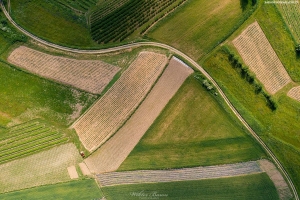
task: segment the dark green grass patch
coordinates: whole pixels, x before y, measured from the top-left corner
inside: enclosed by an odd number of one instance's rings
[[[189,0],[180,8],[155,26],[147,35],[147,36],[160,42],[168,44],[175,47],[184,52],[196,60],[208,54],[214,47],[218,45],[236,29],[248,16],[251,13],[250,6],[241,5],[242,1],[232,0],[218,1],[220,0],[212,0],[208,1],[204,0]]]
[[[259,159],[265,155],[261,149],[245,131],[240,124],[236,122],[211,95],[192,75],[187,80],[168,104],[163,111],[150,128],[140,142],[131,153],[128,158],[124,161],[119,170],[149,169],[176,168],[191,166],[210,165],[239,162]]]
[[[107,187],[102,188],[104,194],[107,200],[112,200],[116,199],[121,200],[131,200],[146,199],[155,198],[163,200],[165,199],[180,200],[208,199],[219,200],[233,200],[231,199],[240,200],[254,200],[268,200],[268,199],[272,200],[279,199],[275,186],[266,174],[264,173],[259,174],[237,177],[205,180],[193,181],[172,182],[168,183],[138,184]]]
[[[48,185],[30,189],[14,192],[3,194],[0,195],[0,199],[5,200],[17,200],[15,199],[22,200],[41,200],[45,199],[50,200],[76,200],[74,199],[83,200],[91,200],[95,199],[100,200],[103,196],[102,192],[98,187],[95,181],[91,179],[84,180],[74,181],[71,182],[52,185]]]
[[[300,126],[299,122],[300,116],[300,111],[299,107],[300,103],[286,96],[288,89],[285,89],[274,96],[278,105],[277,110],[272,112],[267,106],[267,103],[262,94],[255,94],[255,88],[245,80],[241,78],[239,74],[233,69],[228,60],[228,56],[221,51],[218,51],[210,57],[204,62],[203,66],[218,83],[227,96],[239,112],[255,131],[261,136],[262,136],[267,145],[271,145],[269,138],[276,138],[292,146],[298,151],[300,147],[300,141],[299,134]],[[299,190],[299,178],[300,171],[295,170],[300,163],[299,162],[300,154],[291,153],[294,158],[289,160],[287,159],[281,160],[286,168],[291,174],[291,168],[298,176],[291,176]],[[280,152],[286,152],[285,155],[289,155],[289,149],[285,148],[274,152],[278,157]],[[298,161],[295,164],[294,161]]]
[[[57,2],[40,0],[11,0],[12,17],[16,22],[18,24],[26,30],[37,36],[54,43],[73,47],[84,46],[82,47],[94,45],[94,43],[90,36],[88,28],[86,24],[86,20],[84,15],[78,15],[60,5]]]

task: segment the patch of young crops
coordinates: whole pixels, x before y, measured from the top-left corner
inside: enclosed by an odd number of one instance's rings
[[[45,124],[38,121],[32,121],[19,125],[15,126],[9,129],[5,136],[0,138],[0,149],[1,155],[0,160],[0,164],[25,156],[33,154],[52,147],[59,144],[65,143],[68,140],[62,134],[54,130],[50,127]]]
[[[292,33],[297,42],[300,43],[300,2],[296,3],[298,2],[294,0],[287,0],[286,3],[284,3],[276,4],[280,12],[283,16],[284,19],[288,25],[291,30]]]
[[[62,4],[62,5],[67,7],[73,9],[86,12],[90,7],[94,6],[97,2],[97,0],[55,0],[57,3]]]
[[[137,29],[175,2],[177,0],[130,0],[120,7],[109,14],[105,16],[105,10],[93,12],[91,16],[91,32],[93,39],[99,43],[107,43],[112,41],[114,42],[123,40],[130,35]]]

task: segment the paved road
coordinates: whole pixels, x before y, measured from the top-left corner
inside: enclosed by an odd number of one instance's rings
[[[243,124],[252,135],[266,151],[272,159],[278,168],[282,173],[287,181],[289,185],[292,190],[296,200],[300,200],[294,185],[288,174],[279,161],[270,149],[266,145],[243,118],[231,103],[219,86],[213,78],[196,62],[188,56],[182,52],[168,45],[160,43],[154,42],[141,42],[124,45],[105,49],[95,50],[86,50],[76,49],[65,47],[51,43],[41,39],[25,30],[13,21],[9,14],[6,10],[1,0],[0,0],[1,6],[4,13],[9,21],[19,30],[29,37],[45,45],[58,49],[70,52],[84,54],[102,54],[126,49],[135,47],[144,46],[150,46],[159,47],[167,49],[180,56],[189,62],[202,73],[206,76],[207,79],[211,81],[216,88],[220,95],[225,101],[232,111]]]

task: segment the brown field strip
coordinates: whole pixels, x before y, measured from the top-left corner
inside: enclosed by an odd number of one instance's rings
[[[185,65],[179,60],[173,57],[168,66],[156,84],[143,102],[137,110],[121,129],[109,140],[101,147],[89,157],[85,161],[92,173],[99,173],[108,172],[117,170],[118,168],[130,153],[157,117],[185,80],[193,71],[192,69]]]
[[[292,98],[300,102],[300,86],[296,86],[298,87],[295,87],[290,90],[289,91],[287,95]]]
[[[261,169],[266,172],[274,184],[278,192],[279,196],[281,200],[288,200],[292,199],[293,195],[286,181],[273,163],[267,160],[260,160],[259,163]]]
[[[161,54],[150,52],[141,52],[134,62],[129,67],[112,87],[106,92],[104,96],[95,103],[91,109],[87,112],[73,125],[81,141],[87,150],[91,152],[93,151],[101,145],[117,131],[134,111],[149,91],[163,70],[168,61],[166,56]]]
[[[233,40],[233,43],[236,48],[246,64],[249,66],[250,70],[254,72],[256,76],[270,94],[274,94],[282,88],[291,81],[291,79],[272,47],[262,30],[257,22],[255,22],[247,27],[237,38]]]
[[[67,168],[76,164],[81,161],[78,151],[74,145],[74,144],[70,143],[55,147],[49,150],[44,151],[18,160],[13,161],[0,165],[0,171],[1,169],[0,178],[0,193],[18,190],[49,184],[54,184],[60,182],[70,181],[70,176],[69,176]]]
[[[97,179],[101,186],[105,187],[110,186],[128,184],[154,183],[163,182],[185,181],[198,180],[209,179],[231,177],[260,173],[264,172],[260,168],[257,161],[251,161],[247,162],[212,166],[197,167],[177,169],[163,170],[140,170],[134,171],[114,172],[106,173],[97,175]]]
[[[114,76],[120,69],[120,68],[103,62],[98,60],[79,60],[50,55],[45,53],[34,50],[24,46],[21,46],[14,50],[8,57],[8,61],[13,64],[34,74],[65,84],[70,85],[76,88],[92,93],[97,94],[101,93]]]

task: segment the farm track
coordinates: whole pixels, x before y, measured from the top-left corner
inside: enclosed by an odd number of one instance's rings
[[[222,165],[201,167],[188,168],[167,170],[143,170],[120,172],[113,172],[101,174],[97,174],[97,179],[102,187],[109,186],[127,184],[155,183],[162,182],[186,181],[219,178],[237,176],[246,175],[263,172],[259,165],[256,161],[250,161],[248,162]]]
[[[84,50],[76,49],[65,47],[48,42],[41,39],[25,30],[13,21],[9,14],[5,8],[1,0],[0,1],[1,7],[5,15],[9,21],[11,23],[20,31],[29,37],[43,44],[57,49],[75,53],[86,54],[103,54],[131,48],[135,47],[146,46],[151,46],[158,47],[166,49],[182,57],[201,72],[209,80],[210,80],[226,103],[232,111],[245,127],[255,139],[262,147],[270,157],[276,165],[287,181],[293,193],[295,200],[299,200],[299,197],[295,187],[291,179],[286,171],[277,158],[273,153],[258,135],[254,131],[249,125],[235,108],[217,83],[200,65],[188,56],[175,48],[168,45],[155,42],[141,42],[124,45],[105,49],[99,50]]]

